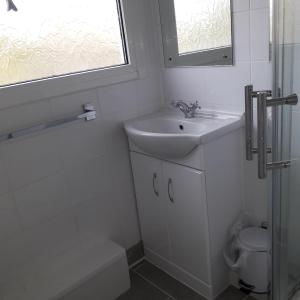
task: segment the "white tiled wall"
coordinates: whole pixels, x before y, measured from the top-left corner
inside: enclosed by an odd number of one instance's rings
[[[5,131],[79,112],[81,104],[89,102],[93,103],[97,109],[98,115],[96,121],[68,125],[39,134],[0,144],[0,258],[1,274],[8,272],[24,262],[30,263],[31,259],[60,251],[82,236],[87,236],[91,239],[105,237],[110,238],[128,248],[140,240],[132,179],[128,151],[127,139],[122,129],[122,121],[156,110],[162,105],[164,96],[167,101],[180,99],[193,100],[198,99],[204,106],[239,112],[243,112],[243,86],[252,82],[256,88],[270,88],[271,69],[268,60],[268,31],[266,27],[268,15],[267,1],[241,0],[234,0],[235,65],[231,67],[216,67],[165,69],[161,72],[162,55],[159,37],[155,34],[160,30],[157,15],[153,13],[152,1],[140,0],[140,13],[136,15],[137,26],[142,28],[144,39],[138,46],[141,54],[137,53],[137,59],[141,67],[141,78],[137,80],[40,101],[0,110],[0,130]],[[246,207],[263,220],[266,214],[265,191],[265,184],[256,180],[256,163],[246,164]]]
[[[210,108],[236,112],[244,112],[244,86],[248,84],[253,84],[255,89],[267,89],[271,88],[271,65],[269,61],[269,0],[233,0],[234,54],[234,66],[218,67],[203,67],[164,69],[163,73],[164,79],[165,97],[167,102],[181,99],[188,100],[197,100],[206,108]],[[266,182],[257,180],[257,162],[245,163],[245,203],[246,209],[250,211],[256,216],[258,220],[265,220],[267,217],[267,207]]]
[[[160,69],[160,49],[157,37],[152,31],[152,4],[148,1],[139,1],[141,20],[136,19],[145,39],[137,46],[144,49],[142,53],[137,53],[141,70],[141,78],[133,81],[48,99],[0,110],[0,132],[74,114],[81,113],[81,105],[88,102],[93,103],[97,110],[97,120],[67,125],[41,133],[0,144],[0,263],[1,273],[0,278],[24,263],[31,264],[31,259],[55,253],[71,245],[76,240],[84,236],[91,239],[110,238],[127,248],[140,241],[140,237],[128,150],[127,139],[122,128],[123,121],[158,109],[162,104],[162,89]]]

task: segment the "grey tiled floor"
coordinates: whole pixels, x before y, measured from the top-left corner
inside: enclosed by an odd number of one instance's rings
[[[204,298],[193,291],[153,265],[146,261],[143,261],[142,263],[130,270],[130,273],[132,286],[130,290],[118,298],[117,300],[206,300]],[[224,293],[217,298],[217,300],[255,300],[250,296],[246,295],[234,287],[230,286]]]

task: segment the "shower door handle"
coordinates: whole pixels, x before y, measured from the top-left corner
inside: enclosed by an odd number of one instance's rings
[[[291,161],[282,161],[267,163],[267,155],[268,151],[267,144],[267,107],[283,105],[297,105],[298,101],[298,97],[295,93],[286,97],[268,99],[268,93],[262,93],[258,94],[257,99],[257,113],[258,131],[257,135],[258,171],[258,176],[261,180],[267,177],[267,170],[277,168],[286,168],[290,166]]]

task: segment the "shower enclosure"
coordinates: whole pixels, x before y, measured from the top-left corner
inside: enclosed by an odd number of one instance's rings
[[[269,298],[273,300],[300,300],[300,160],[300,108],[297,95],[300,95],[300,0],[270,0],[271,32],[270,39],[272,46],[273,80],[273,86],[272,91],[254,91],[252,85],[246,86],[245,95],[246,128],[245,132],[246,142],[246,160],[253,160],[254,153],[257,154],[258,168],[257,172],[260,179],[267,179],[269,189],[270,229],[272,244],[272,261],[270,261],[270,277],[272,276]],[[252,132],[253,124],[253,98],[257,98],[257,148],[254,147],[255,143]]]
[[[272,174],[268,174],[269,181],[272,185],[272,196],[270,192],[270,209],[272,213],[273,257],[272,299],[277,300],[300,299],[300,160],[300,105],[286,105],[272,107],[272,139],[272,161],[290,161],[290,167],[274,169]],[[273,35],[273,97],[285,97],[294,93],[300,96],[300,0],[271,0],[271,10]]]

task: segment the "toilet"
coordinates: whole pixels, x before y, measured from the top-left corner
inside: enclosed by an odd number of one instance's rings
[[[239,257],[236,263],[237,268],[236,269],[239,276],[239,283],[240,287],[248,291],[260,294],[267,293],[269,289],[269,280],[268,267],[270,252],[270,246],[268,234],[268,231],[265,229],[257,227],[249,227],[240,231],[238,236],[236,245],[239,251]]]

